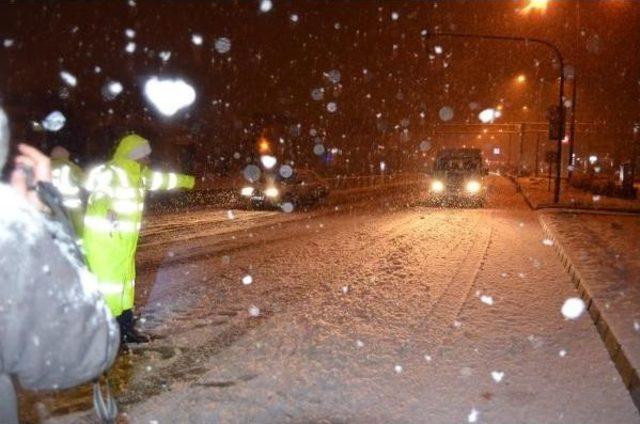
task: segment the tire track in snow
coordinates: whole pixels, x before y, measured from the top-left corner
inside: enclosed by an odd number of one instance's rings
[[[466,251],[465,255],[456,272],[450,280],[443,291],[425,315],[424,328],[424,339],[430,351],[434,352],[440,346],[447,335],[455,325],[455,320],[459,315],[471,292],[478,275],[486,258],[487,251],[490,244],[493,231],[493,225],[485,226],[484,222],[491,222],[491,218],[486,220],[483,212],[473,227],[478,229],[472,242]]]

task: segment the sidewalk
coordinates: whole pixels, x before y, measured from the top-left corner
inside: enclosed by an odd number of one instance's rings
[[[577,214],[569,212],[545,212],[539,214],[539,219],[548,237],[554,241],[554,246],[571,276],[586,304],[589,312],[616,366],[636,405],[640,410],[640,257],[637,252],[640,242],[640,218],[632,216],[612,216],[588,214]]]
[[[549,191],[548,178],[520,177],[513,180],[522,192],[526,200],[533,209],[549,207],[558,208],[568,208],[602,210],[626,212],[640,212],[640,199],[625,199],[594,195],[591,193],[580,190],[570,186],[564,180],[562,183],[560,200],[560,204],[553,204],[553,198],[554,182],[552,179]]]

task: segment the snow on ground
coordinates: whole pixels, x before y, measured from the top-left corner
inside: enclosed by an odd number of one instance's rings
[[[416,205],[387,207],[383,203],[338,214],[309,213],[307,218],[201,237],[199,243],[209,253],[201,255],[182,254],[192,243],[186,235],[142,248],[147,261],[160,264],[143,269],[137,286],[145,328],[159,337],[148,346],[120,359],[113,373],[119,399],[131,422],[278,422],[443,422],[509,422],[638,423],[638,414],[587,314],[569,321],[560,313],[565,300],[577,294],[552,248],[543,244],[544,235],[536,219],[505,179],[494,179],[488,209],[437,209]],[[184,234],[208,231],[207,222],[185,228]],[[86,414],[58,418],[54,422],[82,422]],[[259,316],[250,316],[251,306],[259,308]],[[246,275],[253,277],[250,286],[241,282]],[[185,260],[172,262],[170,253]],[[491,297],[492,302],[480,301],[481,296]],[[220,210],[220,221],[228,215]]]
[[[631,364],[636,370],[640,369],[640,259],[638,252],[640,237],[640,216],[602,215],[566,213],[545,213],[543,217],[583,278],[593,298],[624,351]]]

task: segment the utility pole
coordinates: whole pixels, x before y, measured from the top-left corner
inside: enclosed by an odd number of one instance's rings
[[[519,167],[519,173],[521,176],[524,170],[524,163],[523,159],[524,147],[523,139],[524,137],[525,123],[521,123],[519,129],[519,161],[518,159]]]

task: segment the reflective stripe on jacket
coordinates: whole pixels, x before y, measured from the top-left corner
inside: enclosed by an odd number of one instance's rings
[[[63,199],[63,203],[68,213],[78,238],[82,236],[84,210],[82,187],[84,179],[84,173],[81,168],[74,163],[66,159],[60,158],[56,158],[51,160],[52,168],[52,183],[62,195]]]

